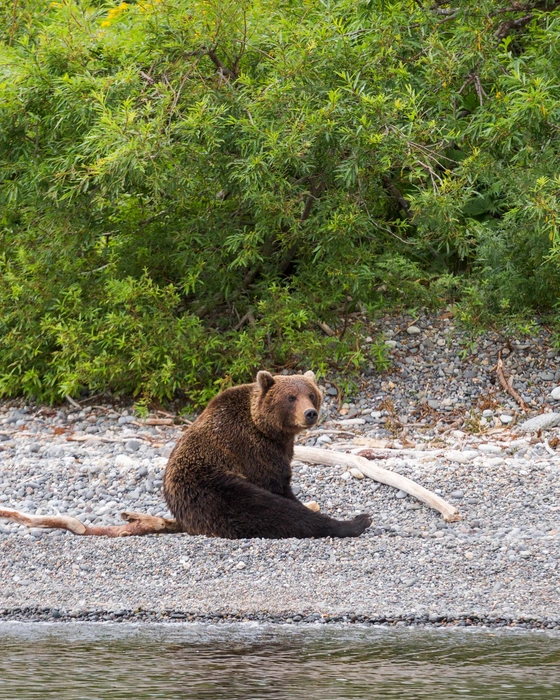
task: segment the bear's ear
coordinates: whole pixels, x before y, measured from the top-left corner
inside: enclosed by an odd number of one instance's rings
[[[308,379],[313,380],[311,381],[316,381],[316,377],[313,371],[306,371],[303,376]]]
[[[259,371],[257,375],[256,380],[263,393],[265,393],[274,385],[275,381],[272,375],[267,371]]]

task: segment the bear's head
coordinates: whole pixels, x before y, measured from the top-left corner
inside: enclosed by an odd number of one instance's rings
[[[264,433],[276,433],[293,435],[315,425],[317,422],[322,401],[322,395],[316,383],[314,373],[310,371],[306,372],[302,375],[273,375],[266,371],[260,371],[257,375],[251,406],[251,412],[254,423]]]

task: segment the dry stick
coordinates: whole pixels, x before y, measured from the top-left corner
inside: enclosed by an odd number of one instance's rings
[[[128,521],[123,525],[104,526],[86,525],[74,517],[61,515],[57,516],[41,516],[25,514],[15,510],[0,508],[0,518],[4,518],[31,528],[63,529],[80,536],[104,536],[111,537],[140,536],[150,534],[181,532],[181,528],[176,521],[160,517],[130,512],[121,512],[122,520]]]
[[[413,496],[441,513],[445,521],[454,522],[461,519],[459,512],[455,507],[433,493],[409,479],[398,474],[384,469],[370,463],[367,459],[354,455],[337,453],[322,449],[296,446],[294,452],[294,457],[302,462],[345,466],[356,468],[365,475],[380,482],[401,490]]]
[[[503,362],[501,356],[501,350],[498,355],[498,360],[497,364],[496,369],[497,376],[501,385],[507,393],[511,395],[524,411],[528,410],[525,402],[518,392],[509,384],[504,374],[503,367]]]
[[[76,409],[82,410],[82,406],[69,395],[66,395],[65,397],[68,402],[69,403]]]

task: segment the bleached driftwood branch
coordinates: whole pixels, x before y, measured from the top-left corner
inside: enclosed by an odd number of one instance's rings
[[[294,458],[303,462],[319,464],[340,465],[350,468],[356,468],[365,475],[377,481],[401,490],[439,511],[447,522],[454,522],[461,519],[459,512],[456,508],[437,495],[409,479],[397,473],[384,469],[357,455],[347,454],[319,448],[296,446],[294,452]]]

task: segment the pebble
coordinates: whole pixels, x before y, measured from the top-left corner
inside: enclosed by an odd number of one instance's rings
[[[487,444],[485,443],[478,446],[479,451],[488,454],[493,454],[497,455],[502,454],[502,449],[499,445]]]
[[[357,479],[360,480],[364,479],[364,475],[359,469],[355,468],[351,468],[349,471],[352,476]]]
[[[451,450],[444,453],[445,458],[452,462],[456,462],[460,464],[466,464],[470,462],[474,459],[479,456],[479,452],[472,450],[459,451],[455,450]]]
[[[555,387],[550,393],[550,396],[555,400],[560,400],[560,386],[557,386],[559,387]]]
[[[421,334],[421,329],[416,326],[412,325],[407,328],[407,333],[410,335],[417,335]]]
[[[115,459],[115,466],[125,469],[130,469],[136,466],[136,461],[127,455],[123,454],[118,454]]]

